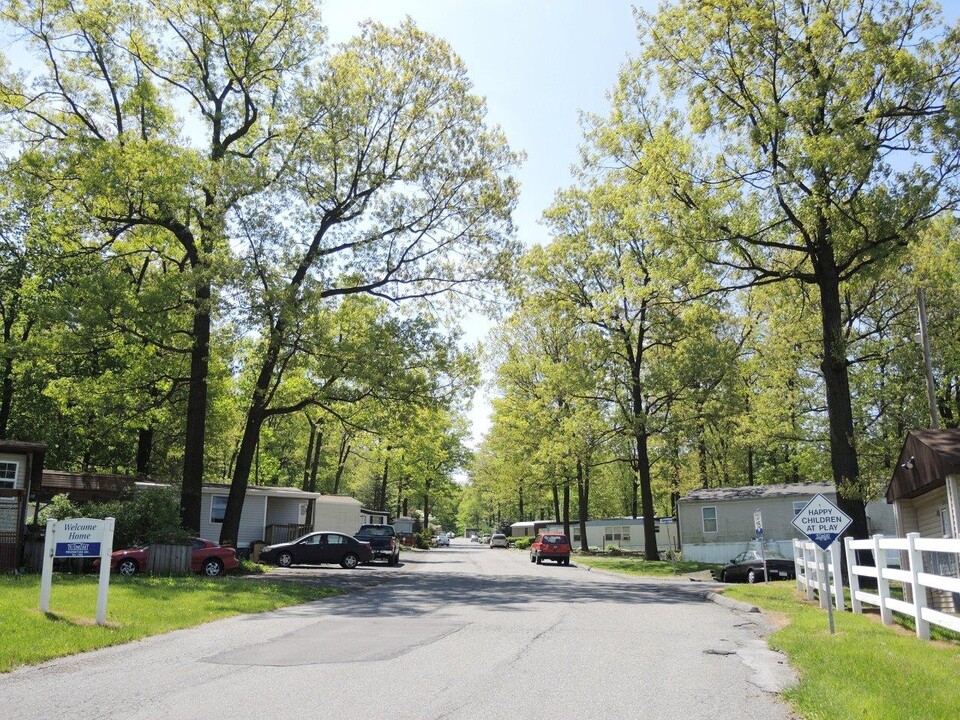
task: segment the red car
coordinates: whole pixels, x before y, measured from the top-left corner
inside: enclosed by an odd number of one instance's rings
[[[539,564],[545,559],[554,561],[559,564],[570,565],[570,545],[568,539],[565,535],[557,533],[544,533],[537,536],[530,547],[530,561]]]
[[[191,567],[194,572],[201,573],[209,577],[216,577],[239,566],[235,549],[228,547],[223,547],[211,541],[200,538],[191,538],[193,548]],[[114,551],[111,556],[111,571],[126,576],[131,576],[147,569],[148,547],[139,548]]]

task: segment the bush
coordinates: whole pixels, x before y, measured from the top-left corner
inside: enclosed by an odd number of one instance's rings
[[[624,553],[619,546],[613,545],[608,545],[606,548],[607,553],[614,555],[621,555]]]
[[[415,535],[414,546],[419,549],[429,549],[432,545],[432,536],[428,530],[422,530]]]
[[[530,545],[533,543],[534,539],[533,537],[520,537],[515,540],[513,544],[515,548],[523,550],[529,549]]]
[[[59,520],[78,517],[100,518],[115,517],[115,524],[113,548],[118,549],[153,543],[182,543],[189,539],[190,533],[184,530],[180,525],[179,493],[176,488],[161,487],[138,490],[126,499],[100,503],[92,502],[76,504],[65,494],[55,495],[51,502],[40,514],[41,523],[45,524],[47,518],[53,517]]]

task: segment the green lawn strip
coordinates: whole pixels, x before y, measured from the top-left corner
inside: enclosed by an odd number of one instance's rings
[[[960,718],[960,696],[957,692],[957,679],[960,675],[960,647],[952,643],[922,641],[898,628],[884,627],[876,615],[854,615],[849,612],[835,612],[836,635],[830,636],[827,612],[806,601],[793,583],[774,583],[767,585],[745,585],[726,588],[723,595],[755,605],[766,612],[779,614],[790,622],[767,638],[770,646],[785,653],[800,679],[799,684],[783,695],[806,720],[840,720],[869,718],[873,720],[915,720],[919,718]]]
[[[18,666],[37,663],[54,658],[122,643],[239,614],[260,612],[344,594],[342,590],[289,583],[252,582],[232,577],[212,579],[193,577],[163,578],[155,577],[111,578],[106,627],[95,625],[97,586],[96,576],[59,575],[54,576],[51,598],[51,613],[46,615],[38,611],[40,576],[0,577],[0,672],[8,672]]]
[[[633,556],[594,556],[577,554],[573,559],[576,564],[638,576],[663,577],[682,576],[715,568],[716,565],[707,564],[689,561],[647,561],[641,557]]]

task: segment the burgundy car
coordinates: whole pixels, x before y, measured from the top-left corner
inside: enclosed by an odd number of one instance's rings
[[[530,561],[539,564],[544,560],[552,560],[560,564],[569,565],[571,548],[568,539],[564,534],[556,533],[545,533],[538,535],[530,547]]]
[[[209,577],[216,577],[227,571],[237,568],[239,564],[235,549],[228,547],[223,547],[211,541],[200,538],[191,538],[192,546],[192,558],[191,567],[193,572],[201,573]],[[130,576],[146,570],[149,551],[148,547],[114,551],[111,556],[111,571],[126,576]]]

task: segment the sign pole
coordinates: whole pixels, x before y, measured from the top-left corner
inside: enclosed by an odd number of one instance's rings
[[[754,514],[755,526],[755,533],[760,545],[761,558],[763,565],[763,581],[766,585],[768,581],[768,570],[765,552],[765,545],[763,536],[762,515],[760,509],[757,509]]]
[[[103,538],[101,544],[97,607],[96,612],[96,623],[101,626],[106,625],[106,616],[111,564],[111,559],[115,519],[111,517],[106,517]]]
[[[50,604],[52,584],[53,563],[55,543],[55,528],[58,521],[54,518],[48,518],[45,531],[45,539],[42,560],[42,568],[39,605],[40,612],[49,613],[50,609]]]

